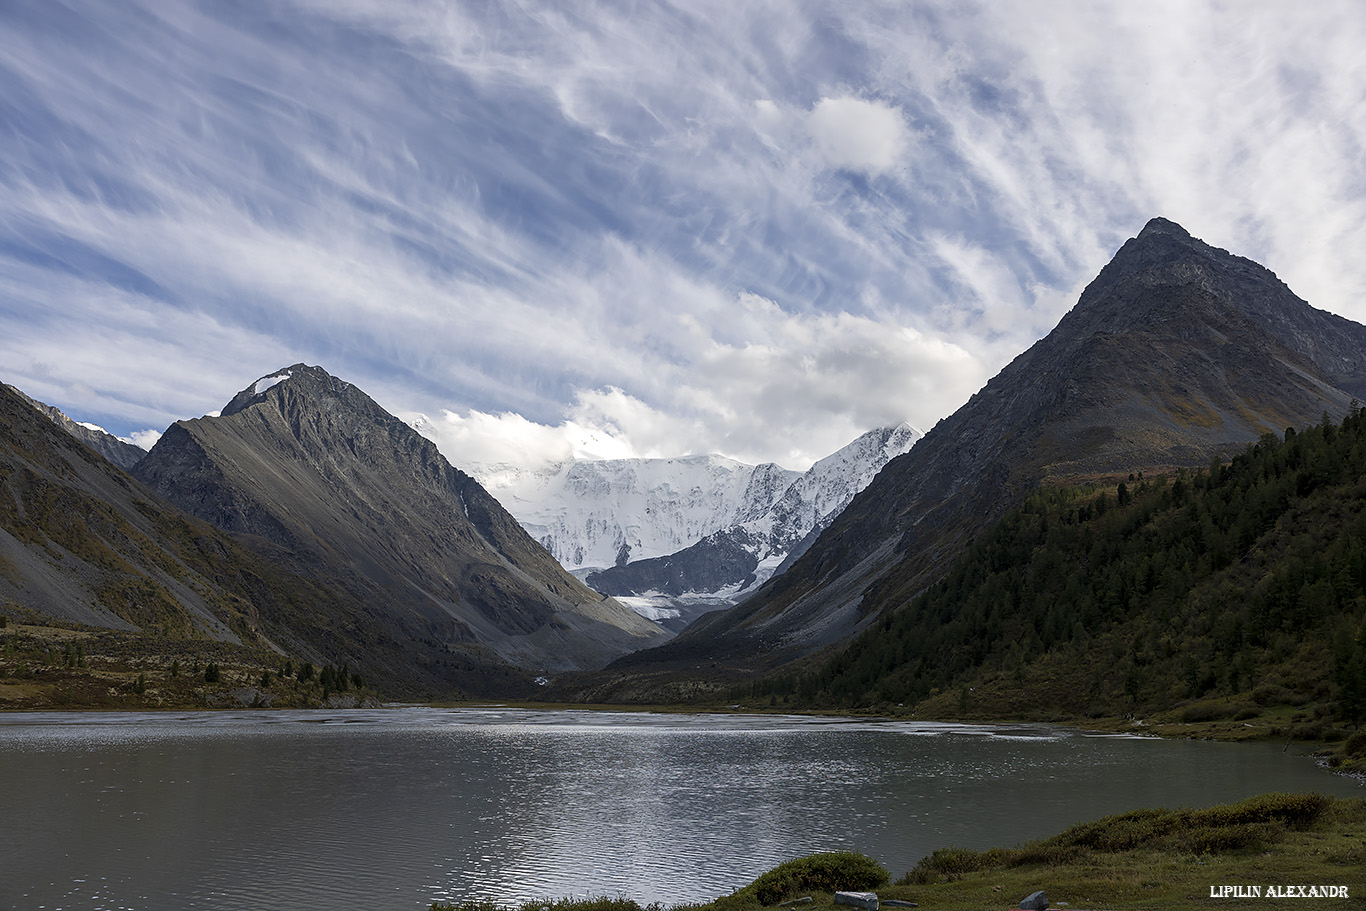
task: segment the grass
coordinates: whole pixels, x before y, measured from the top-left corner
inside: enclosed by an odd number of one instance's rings
[[[133,710],[262,707],[284,708],[330,706],[339,701],[377,703],[379,694],[370,689],[349,686],[341,695],[325,686],[317,673],[306,679],[299,674],[303,662],[288,661],[266,650],[219,642],[170,638],[49,621],[43,623],[17,622],[9,617],[0,629],[0,710],[23,711],[61,709]],[[210,663],[220,670],[212,682],[204,674]]]
[[[833,902],[834,890],[877,891],[880,899],[909,901],[935,911],[975,911],[1012,908],[1033,891],[1044,890],[1053,906],[1074,909],[1162,909],[1366,907],[1366,799],[1337,799],[1314,794],[1268,794],[1233,804],[1200,809],[1150,809],[1125,813],[1074,826],[1057,835],[1011,847],[978,851],[950,848],[935,851],[894,884],[886,885],[886,874],[871,858],[851,853],[816,855],[782,864],[736,892],[709,903],[676,907],[672,911],[757,911],[808,894],[813,901],[799,906],[804,911],[848,911]],[[658,905],[645,906],[621,897],[531,902],[510,909],[490,902],[433,903],[430,911],[666,911]],[[1266,897],[1267,886],[1346,886],[1348,898],[1315,900],[1293,897]],[[1259,886],[1265,893],[1259,898],[1211,898],[1211,889],[1224,886]]]

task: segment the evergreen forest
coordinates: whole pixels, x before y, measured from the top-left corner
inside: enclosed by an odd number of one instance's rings
[[[1366,716],[1366,413],[1356,404],[1343,422],[1266,434],[1227,464],[1216,462],[1206,470],[1082,486],[1040,489],[971,544],[940,581],[881,618],[833,656],[755,683],[745,695],[772,705],[869,710],[926,717],[1007,717],[1042,720],[1156,716],[1186,722],[1225,720],[1271,734],[1323,739],[1343,739]]]

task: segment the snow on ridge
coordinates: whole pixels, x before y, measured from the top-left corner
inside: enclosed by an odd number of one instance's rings
[[[252,395],[260,395],[279,383],[292,377],[290,371],[284,371],[282,373],[259,379],[253,386]]]

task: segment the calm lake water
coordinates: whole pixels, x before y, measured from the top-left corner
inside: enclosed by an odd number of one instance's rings
[[[475,897],[501,900],[608,894],[669,903],[706,900],[728,893],[783,860],[820,850],[858,850],[879,857],[897,877],[935,847],[1007,844],[1056,832],[1075,822],[1142,806],[1201,806],[1274,790],[1311,790],[1360,797],[1364,789],[1274,745],[1227,745],[1088,734],[1039,726],[978,726],[815,718],[396,708],[383,710],[184,713],[0,713],[0,909],[320,909],[425,909],[432,901]]]

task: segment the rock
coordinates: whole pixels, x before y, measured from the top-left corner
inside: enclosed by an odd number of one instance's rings
[[[1019,907],[1022,911],[1046,911],[1049,907],[1049,901],[1044,891],[1040,890],[1032,893],[1022,900]]]
[[[835,892],[834,897],[835,904],[843,904],[868,909],[872,911],[878,911],[879,901],[876,893],[866,892]]]

